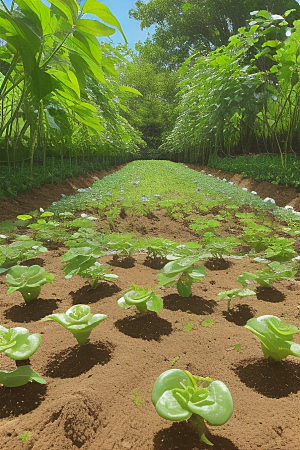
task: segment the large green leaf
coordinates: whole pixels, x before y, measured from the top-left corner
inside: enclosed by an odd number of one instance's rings
[[[99,64],[102,60],[102,53],[100,45],[96,37],[92,35],[85,33],[81,31],[75,31],[72,38],[71,37],[66,41],[67,47],[73,50],[78,52],[82,56],[86,56],[93,60],[94,62]]]
[[[82,32],[91,34],[95,36],[109,36],[115,33],[115,29],[107,26],[98,21],[89,19],[81,19],[76,22],[75,29],[78,31],[82,31]]]
[[[52,76],[59,82],[59,86],[57,89],[58,94],[64,98],[76,102],[80,101],[80,89],[78,81],[75,74],[69,70],[64,71],[52,68],[47,72]]]
[[[120,32],[124,38],[124,39],[127,44],[127,40],[124,34],[120,24],[118,20],[116,18],[111,12],[108,7],[101,2],[97,0],[86,0],[83,6],[82,11],[83,14],[88,13],[94,14],[104,22],[117,28]]]
[[[81,85],[83,81],[81,78],[85,74],[96,81],[102,84],[106,82],[101,66],[98,65],[93,61],[89,58],[74,52],[70,52],[69,55],[72,65],[75,70],[77,78],[81,80]]]
[[[47,382],[42,378],[28,365],[24,366],[21,366],[11,372],[7,371],[0,371],[0,383],[7,387],[18,387],[26,384],[31,381],[35,381],[41,384],[45,384]]]
[[[58,8],[64,14],[67,19],[68,22],[72,25],[74,24],[78,16],[79,10],[78,4],[77,4],[76,0],[49,0],[49,2]]]
[[[77,117],[76,118],[90,128],[91,128],[97,132],[103,131],[104,129],[103,125],[100,122],[98,116],[97,118],[96,108],[91,105],[87,103],[81,102],[81,104],[72,105],[71,107]],[[93,108],[95,109],[90,109]]]
[[[47,6],[43,4],[41,0],[16,0],[16,2],[19,6],[23,14],[31,20],[36,24],[41,27],[43,35],[47,34],[51,32],[51,30],[49,26],[50,22],[50,10]]]

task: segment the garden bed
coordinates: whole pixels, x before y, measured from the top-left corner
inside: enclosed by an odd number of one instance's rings
[[[179,368],[201,376],[222,380],[230,389],[234,404],[234,414],[224,426],[209,427],[215,450],[275,450],[296,449],[299,444],[299,418],[300,365],[298,359],[291,356],[279,363],[270,363],[264,359],[259,342],[244,326],[249,318],[270,314],[277,316],[287,323],[298,325],[300,296],[298,282],[285,280],[274,284],[272,289],[259,289],[256,296],[232,300],[232,310],[227,310],[226,300],[218,300],[217,293],[237,287],[237,278],[242,272],[259,270],[260,265],[246,256],[240,259],[228,258],[224,269],[207,264],[205,277],[202,282],[193,284],[191,297],[185,298],[179,296],[175,287],[157,287],[159,270],[148,266],[146,253],[133,254],[134,264],[127,267],[114,264],[111,255],[100,258],[118,278],[114,285],[102,281],[96,289],[92,289],[86,280],[76,275],[70,280],[65,279],[61,257],[68,250],[59,241],[54,249],[39,255],[39,264],[55,275],[54,283],[43,286],[39,300],[26,306],[19,292],[6,296],[5,274],[0,276],[0,323],[7,328],[21,326],[42,334],[42,342],[39,349],[30,359],[33,368],[48,382],[45,386],[33,382],[18,388],[0,387],[0,450],[77,450],[195,450],[209,449],[184,422],[170,422],[161,418],[151,403],[151,394],[154,382],[162,372],[171,368]],[[139,216],[127,213],[114,224],[114,231],[120,233],[134,232],[138,236],[162,237],[179,242],[199,242],[199,238],[184,221],[165,216],[165,209],[156,209],[151,214]],[[65,311],[74,304],[89,304],[93,313],[107,314],[108,318],[92,331],[90,342],[81,348],[73,336],[55,322],[41,322],[42,318],[52,313]],[[117,301],[132,284],[154,289],[164,299],[164,308],[157,314],[149,312],[143,316],[130,309],[125,311],[118,306]],[[4,357],[0,359],[2,370],[14,369],[14,362]],[[234,223],[224,221],[222,225],[223,235],[227,236]],[[97,225],[98,230],[107,229],[109,223],[104,217]],[[26,265],[36,264],[36,260],[27,260]],[[300,342],[296,334],[295,341]]]

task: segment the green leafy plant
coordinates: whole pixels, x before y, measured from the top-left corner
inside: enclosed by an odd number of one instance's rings
[[[110,282],[113,282],[118,279],[118,275],[110,273],[108,273],[108,270],[106,266],[96,261],[93,265],[84,270],[79,271],[78,274],[84,277],[86,277],[90,279],[90,284],[93,289],[97,288],[99,281],[102,280]]]
[[[94,265],[99,257],[103,255],[103,251],[98,247],[95,246],[91,247],[75,247],[68,250],[66,254],[62,257],[62,261],[67,264],[64,268],[65,278],[69,279],[78,274],[80,275],[86,270]]]
[[[265,255],[269,260],[283,262],[288,261],[298,255],[295,251],[292,246],[295,241],[291,239],[289,239],[282,237],[277,237],[272,240],[270,244],[265,251]]]
[[[15,240],[15,241],[8,245],[0,245],[0,266],[1,264],[0,273],[5,271],[9,268],[13,266],[19,262],[36,256],[39,254],[47,251],[47,248],[43,246],[41,242],[36,241],[28,236],[24,235],[19,235]]]
[[[212,233],[207,232],[203,237],[202,241],[205,245],[205,249],[210,253],[213,258],[223,259],[225,255],[230,255],[232,252],[234,247],[238,246],[241,242],[240,240],[234,237],[225,238],[221,238]]]
[[[202,441],[209,445],[213,445],[206,437],[207,428],[205,421],[212,425],[216,426],[225,424],[229,419],[233,412],[233,403],[231,393],[225,384],[218,380],[213,381],[213,379],[194,376],[187,371],[183,371],[179,369],[169,369],[161,374],[155,382],[152,393],[152,400],[157,412],[162,418],[174,421],[188,420],[189,424],[196,429],[199,434]]]
[[[91,309],[88,305],[80,304],[74,306],[70,308],[64,313],[59,313],[46,316],[43,320],[53,320],[62,325],[66,329],[70,331],[76,339],[79,345],[83,345],[88,343],[90,334],[93,329],[102,321],[108,316],[101,314],[95,314],[91,313]]]
[[[44,284],[53,282],[54,276],[53,274],[47,272],[41,267],[37,265],[34,265],[29,267],[25,266],[15,266],[11,268],[9,272],[6,276],[6,283],[10,286],[7,292],[9,294],[16,291],[20,292],[25,302],[29,302],[37,299],[41,291],[41,288]]]
[[[257,336],[260,340],[263,353],[265,358],[269,358],[276,361],[280,361],[290,355],[300,357],[300,345],[294,342],[293,341],[293,334],[300,332],[296,326],[284,323],[278,317],[271,315],[265,315],[257,318],[253,318],[248,320],[245,328],[249,330]]]
[[[172,286],[176,285],[179,295],[185,297],[189,297],[192,292],[191,287],[194,282],[201,281],[205,274],[204,268],[200,267],[195,268],[194,265],[197,262],[203,257],[200,256],[188,256],[186,257],[178,258],[166,264],[159,275],[160,286]]]
[[[139,399],[139,395],[137,391],[136,390],[133,394],[134,396],[134,400],[133,400],[135,405],[137,406],[141,406],[143,403],[143,401],[140,397]]]
[[[184,332],[188,332],[193,330],[194,326],[193,323],[189,322],[183,329]]]
[[[136,307],[140,313],[144,313],[148,310],[149,311],[159,312],[163,306],[163,302],[162,298],[158,296],[151,290],[143,287],[139,287],[133,284],[130,290],[125,293],[118,301],[118,305],[123,308],[126,309],[132,306]]]
[[[294,265],[282,264],[277,261],[273,261],[266,267],[260,271],[256,272],[246,272],[238,276],[238,282],[244,286],[246,286],[253,281],[258,283],[262,287],[270,287],[274,282],[278,282],[284,279],[293,280],[297,271],[294,267]]]
[[[35,372],[33,370],[30,365],[29,359],[39,347],[41,342],[41,335],[37,333],[31,334],[26,328],[18,327],[8,329],[0,325],[0,351],[10,358],[16,361],[17,368],[12,371],[0,371],[0,384],[9,387],[16,387],[21,386],[33,380],[41,384],[47,383]],[[26,364],[18,365],[18,361],[26,361]]]
[[[181,357],[177,356],[175,357],[174,357],[170,364],[172,367],[175,365],[180,358]]]
[[[227,308],[229,311],[231,303],[233,297],[237,297],[241,298],[249,296],[256,295],[255,291],[249,289],[235,288],[234,289],[220,292],[217,297],[221,300],[225,299],[226,301],[227,299]]]
[[[20,439],[22,443],[22,444],[26,445],[32,438],[32,434],[28,431],[24,431],[22,434],[18,435],[18,439]]]

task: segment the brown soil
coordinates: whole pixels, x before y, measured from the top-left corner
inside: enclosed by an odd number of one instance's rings
[[[39,256],[44,267],[55,275],[54,283],[43,286],[39,301],[26,306],[19,292],[6,295],[5,275],[0,276],[0,322],[4,327],[22,326],[42,334],[42,343],[39,349],[30,359],[33,369],[46,379],[47,385],[39,385],[34,382],[19,388],[0,387],[0,450],[202,450],[207,448],[185,422],[173,423],[160,418],[151,403],[151,393],[154,382],[160,373],[172,367],[188,370],[195,375],[207,376],[224,381],[231,391],[234,402],[234,413],[229,422],[220,427],[209,427],[215,450],[298,450],[300,417],[300,365],[297,358],[289,357],[281,363],[271,364],[263,359],[259,341],[243,326],[249,318],[266,314],[276,315],[288,323],[299,324],[300,293],[298,283],[285,281],[274,286],[273,290],[258,290],[257,296],[232,301],[232,310],[227,312],[226,301],[217,301],[217,292],[237,286],[237,276],[243,272],[255,270],[260,266],[247,258],[229,261],[231,265],[216,267],[212,260],[205,268],[207,275],[202,282],[193,285],[191,298],[181,298],[174,288],[154,288],[164,298],[164,309],[157,315],[150,313],[141,317],[132,310],[123,310],[117,304],[117,300],[132,283],[152,288],[158,284],[158,270],[150,267],[145,254],[136,255],[133,267],[125,268],[112,262],[111,256],[102,259],[119,278],[115,285],[101,284],[93,291],[86,280],[77,276],[70,280],[65,280],[61,258],[66,249],[59,248]],[[108,318],[92,331],[90,343],[80,348],[71,334],[53,321],[41,322],[41,318],[53,312],[61,312],[78,303],[90,304],[92,312],[107,314]],[[160,214],[154,219],[120,218],[119,230],[128,230],[130,219],[135,232],[141,226],[140,233],[167,237],[181,242],[198,239],[185,226]],[[18,200],[3,212],[12,218],[22,212],[46,206],[59,198],[63,190],[52,186],[47,198],[39,194],[44,188],[38,189],[36,203],[26,203],[23,193],[23,204]],[[1,354],[1,369],[14,369],[14,362]],[[27,443],[22,443],[20,436],[25,432],[31,432],[31,437]],[[88,186],[82,180],[75,187]],[[276,197],[268,190],[263,196]],[[213,321],[212,326],[205,326],[207,321]],[[294,340],[300,343],[299,336]]]

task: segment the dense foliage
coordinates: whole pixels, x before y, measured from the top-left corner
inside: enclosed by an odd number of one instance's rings
[[[86,0],[81,7],[76,0],[50,0],[50,8],[40,0],[29,1],[18,0],[12,4],[10,11],[2,0],[0,6],[0,36],[2,43],[0,50],[1,63],[0,72],[0,94],[1,106],[0,139],[1,161],[14,164],[19,161],[30,159],[32,170],[35,159],[42,160],[45,168],[48,156],[61,157],[82,157],[94,154],[103,155],[136,152],[141,141],[140,137],[120,114],[124,92],[129,91],[135,95],[137,91],[119,85],[114,79],[118,76],[114,65],[124,60],[123,55],[109,44],[100,43],[99,38],[112,35],[117,28],[125,38],[120,23],[103,3],[96,0]]]

